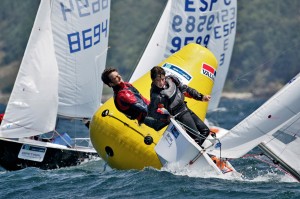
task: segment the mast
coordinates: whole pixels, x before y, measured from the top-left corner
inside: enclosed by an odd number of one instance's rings
[[[300,182],[300,174],[290,166],[284,161],[280,158],[267,147],[265,143],[261,143],[257,146],[263,151],[263,153],[271,159],[272,159],[275,164],[278,164],[285,170]]]

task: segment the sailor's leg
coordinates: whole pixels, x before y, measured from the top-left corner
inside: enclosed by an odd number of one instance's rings
[[[202,135],[199,135],[199,145],[202,145],[205,140],[208,136],[210,132],[209,128],[206,125],[194,112],[190,110],[191,115],[195,124],[196,124],[197,129],[200,133]]]
[[[198,134],[198,130],[196,125],[194,121],[190,112],[189,111],[185,111],[185,112],[176,117],[177,118],[175,119],[184,124],[184,128],[185,128],[187,132],[190,136],[192,138],[199,144],[199,140],[197,134]]]
[[[169,124],[170,123],[169,120],[163,120],[165,121],[161,120],[155,119],[151,117],[146,116],[143,122],[146,125],[156,130],[157,131],[161,130],[163,128]]]

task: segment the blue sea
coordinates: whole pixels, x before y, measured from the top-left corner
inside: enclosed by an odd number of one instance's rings
[[[110,169],[101,158],[88,162],[84,163],[79,166],[46,171],[35,168],[28,168],[17,171],[6,171],[0,167],[0,198],[109,198],[199,198],[209,198],[213,199],[222,198],[272,198],[277,199],[300,198],[300,184],[290,176],[279,169],[250,156],[249,157],[230,161],[233,165],[242,175],[242,177],[233,177],[229,179],[223,179],[217,176],[211,175],[205,175],[185,170],[178,172],[173,172],[167,168],[159,170],[151,168],[146,168],[142,170],[131,170],[125,171]],[[222,127],[230,129],[240,121],[246,117],[251,113],[265,101],[264,99],[252,99],[242,100],[222,99],[219,110],[208,114],[208,119]],[[248,154],[257,154],[261,152],[256,148]],[[0,111],[5,107],[0,106]]]

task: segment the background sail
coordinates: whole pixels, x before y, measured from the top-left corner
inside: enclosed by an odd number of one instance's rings
[[[59,68],[59,105],[58,114],[73,117],[91,117],[101,103],[102,85],[100,78],[101,74],[105,67],[107,51],[109,30],[110,0],[102,1],[63,1],[55,0],[53,4],[52,15],[52,22],[54,39],[56,55]]]
[[[219,64],[212,94],[212,99],[209,104],[209,111],[217,108],[221,95],[229,66],[235,37],[236,29],[237,4],[236,0],[226,1],[206,1],[206,5],[200,1],[193,1],[169,0],[151,39],[132,76],[129,82],[133,82],[147,72],[154,66],[158,64],[164,59],[173,53],[176,52],[185,45],[192,42],[200,44],[210,49],[217,58]]]
[[[32,30],[24,55],[15,83],[11,96],[8,103],[3,122],[2,120],[0,135],[1,137],[14,138],[24,137],[39,134],[53,130],[55,125],[56,119],[58,99],[58,69],[53,46],[53,40],[50,17],[50,1],[46,0],[42,0],[40,4]]]
[[[210,40],[207,47],[213,52],[219,62],[217,73],[212,93],[212,97],[209,103],[208,110],[212,111],[218,107],[227,75],[229,69],[235,38],[236,32],[237,10],[237,0],[233,0],[231,1],[218,1],[218,7],[217,12],[212,15],[207,15],[206,20],[208,21],[207,28],[208,29],[210,22],[214,18],[214,25],[210,33]]]
[[[169,0],[160,19],[150,40],[145,50],[130,79],[130,83],[135,81],[141,77],[146,73],[151,70],[152,67],[157,65],[165,59],[166,57],[164,56],[166,48],[166,45],[168,33],[167,29],[169,25],[172,0]]]
[[[226,136],[220,139],[222,146],[221,151],[223,157],[232,158],[237,158],[242,156],[252,149],[260,143],[265,140],[270,140],[268,133],[275,129],[276,130],[282,127],[285,122],[300,112],[300,92],[298,92],[300,85],[300,74],[299,74],[294,78],[271,98],[253,113],[233,128],[229,132]],[[217,155],[220,153],[219,148],[213,148],[208,152]]]

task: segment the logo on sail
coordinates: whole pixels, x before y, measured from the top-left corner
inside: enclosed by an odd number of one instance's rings
[[[206,76],[212,80],[213,82],[216,76],[216,70],[211,66],[205,63],[202,64],[201,74],[205,75]]]

